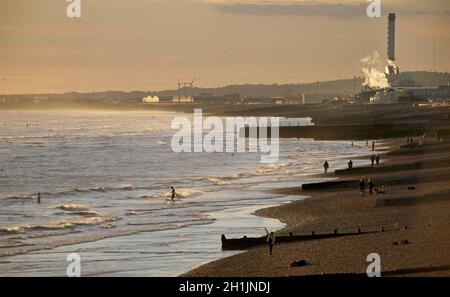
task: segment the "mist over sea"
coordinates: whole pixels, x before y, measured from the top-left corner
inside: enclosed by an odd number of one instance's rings
[[[175,276],[204,263],[233,253],[220,251],[220,234],[230,237],[265,234],[264,227],[274,231],[284,226],[277,220],[257,217],[252,214],[256,209],[288,202],[302,197],[283,196],[271,193],[273,189],[296,186],[319,179],[309,176],[321,172],[323,160],[329,160],[332,169],[346,167],[347,157],[367,153],[366,143],[352,143],[343,141],[316,141],[304,139],[280,139],[280,158],[276,164],[261,164],[259,153],[173,153],[170,146],[172,136],[176,131],[170,129],[172,119],[179,114],[173,112],[97,111],[54,110],[48,111],[4,111],[0,112],[0,276],[65,276],[67,253],[78,252],[82,259],[82,274],[108,276]],[[166,198],[171,185],[176,188],[179,197],[173,202]],[[42,196],[42,204],[36,204],[36,195],[39,191]],[[297,119],[302,124],[309,124],[308,119]]]

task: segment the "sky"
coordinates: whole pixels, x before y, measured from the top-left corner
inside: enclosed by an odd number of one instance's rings
[[[433,43],[436,49],[436,71],[446,72],[450,71],[450,0],[381,0],[382,18],[368,18],[365,9],[371,3],[365,0],[308,0],[284,1],[264,0],[81,0],[81,18],[68,18],[66,12],[67,0],[0,0],[0,94],[83,92],[114,90],[152,90],[175,89],[178,81],[191,81],[195,77],[197,87],[218,87],[231,84],[257,83],[268,84],[300,83],[347,78],[361,75],[361,60],[376,49],[384,60],[386,56],[387,13],[397,12],[397,63],[401,71],[424,70],[431,71],[433,67]]]

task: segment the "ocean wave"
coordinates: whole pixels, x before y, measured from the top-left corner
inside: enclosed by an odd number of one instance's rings
[[[216,185],[223,185],[227,184],[224,180],[218,177],[208,177],[204,179]]]
[[[222,180],[235,180],[239,179],[252,177],[257,176],[267,175],[290,165],[291,165],[291,163],[285,164],[286,163],[283,163],[279,164],[272,164],[262,167],[259,168],[253,171],[236,173],[232,174],[222,177],[219,178]]]
[[[125,190],[129,191],[134,189],[134,186],[133,185],[125,184],[126,185],[121,185],[119,188],[119,189],[124,190]]]
[[[202,190],[190,188],[180,188],[176,189],[176,197],[179,198],[187,198],[197,196],[203,194],[206,190]],[[171,198],[171,193],[169,190],[168,192],[151,195],[144,196],[141,198],[148,199],[152,199]]]
[[[259,174],[265,174],[270,173],[274,171],[279,170],[289,165],[290,164],[285,164],[281,163],[283,164],[271,164],[269,165],[258,169],[257,172]]]
[[[87,226],[98,225],[111,222],[116,221],[120,219],[119,217],[107,216],[96,216],[94,217],[87,217],[79,219],[71,220],[67,220],[58,222],[52,225],[37,225],[33,226],[27,225],[22,226],[6,227],[0,227],[0,234],[20,234],[28,232],[37,231],[48,231],[57,230],[70,229],[74,228],[78,226]]]
[[[197,196],[203,194],[204,192],[203,190],[188,188],[184,188],[179,189],[176,189],[176,197],[179,198],[187,198]],[[171,196],[171,192],[168,192],[164,194],[164,197],[170,198]]]
[[[95,211],[88,210],[86,211],[78,211],[72,212],[69,214],[74,215],[88,217],[97,217],[101,215]]]
[[[92,193],[104,193],[118,191],[146,190],[153,189],[150,187],[137,187],[128,184],[124,184],[117,187],[107,187],[85,188],[76,188],[68,190],[64,190],[59,192],[50,193],[50,192],[41,193],[42,197],[48,196],[52,197],[63,196],[68,196],[73,195],[79,193],[83,193],[87,194]],[[36,199],[36,194],[32,194],[20,195],[15,195],[7,197],[1,198],[7,200],[27,200]]]
[[[66,204],[62,204],[54,207],[67,211],[85,211],[89,209],[89,208],[84,205],[80,204],[72,203],[68,203]]]
[[[4,198],[6,200],[32,200],[36,199],[36,196],[34,195],[14,195],[16,196],[12,196]]]

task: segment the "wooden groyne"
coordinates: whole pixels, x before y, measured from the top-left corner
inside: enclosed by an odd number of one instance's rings
[[[379,173],[396,172],[400,171],[419,170],[427,169],[438,168],[450,167],[450,158],[435,158],[437,159],[423,160],[409,163],[405,163],[389,165],[377,166],[372,166],[356,167],[349,169],[341,169],[335,170],[335,174],[338,175],[370,174]]]
[[[276,236],[276,243],[286,243],[300,241],[305,241],[325,239],[359,235],[366,234],[374,233],[385,232],[385,229],[382,225],[378,231],[370,231],[362,232],[360,228],[359,228],[353,232],[338,232],[338,230],[335,230],[331,233],[323,233],[317,234],[313,231],[311,234],[301,235],[295,235],[291,234],[286,236]],[[241,238],[228,239],[222,234],[221,238],[222,246],[222,250],[245,250],[250,248],[267,244],[267,236],[255,237],[249,237],[245,236]]]
[[[329,181],[313,183],[308,183],[302,184],[302,190],[308,191],[315,190],[331,189],[344,188],[351,188],[358,187],[359,185],[359,180],[338,180],[334,181]]]
[[[362,140],[382,138],[409,137],[422,135],[428,131],[430,127],[426,124],[360,124],[356,125],[330,125],[308,126],[279,126],[279,138],[310,138],[318,140]],[[250,131],[250,127],[245,127],[241,134],[245,131],[245,136],[249,138]],[[268,126],[267,136],[271,138],[271,130]]]

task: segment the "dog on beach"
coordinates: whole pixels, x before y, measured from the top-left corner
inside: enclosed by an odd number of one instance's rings
[[[383,187],[381,189],[375,188],[374,191],[376,195],[385,194],[386,194],[386,190],[385,186],[381,186]]]

